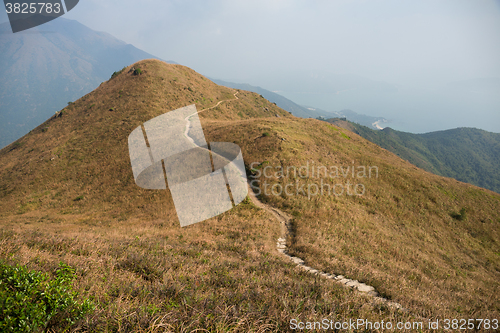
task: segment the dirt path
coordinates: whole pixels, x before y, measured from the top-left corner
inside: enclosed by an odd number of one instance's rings
[[[360,292],[370,296],[377,302],[382,302],[391,307],[405,311],[407,311],[398,303],[390,301],[380,296],[374,287],[367,285],[356,280],[352,280],[340,275],[323,272],[306,265],[303,259],[289,255],[286,246],[287,240],[293,237],[291,222],[292,218],[287,214],[278,209],[265,204],[258,199],[253,191],[249,187],[249,196],[254,204],[258,207],[267,211],[273,215],[277,219],[280,224],[281,230],[281,234],[277,241],[277,250],[294,263],[300,268],[312,274],[315,274],[325,278],[333,280],[346,287],[358,290]]]
[[[227,102],[231,101],[238,100],[237,94],[240,93],[237,91],[232,95],[236,98],[234,99],[222,100],[220,101],[215,105],[211,107],[203,109],[192,114],[188,116],[184,119],[186,122],[185,130],[184,132],[184,136],[188,139],[195,145],[194,140],[188,135],[191,123],[189,118],[196,114],[198,114],[205,111],[213,109],[217,107],[222,103],[227,101]]]
[[[356,280],[349,279],[341,275],[336,275],[318,270],[306,265],[303,259],[289,255],[286,244],[287,240],[292,241],[294,235],[293,235],[291,223],[292,219],[290,215],[276,208],[270,206],[260,201],[256,196],[249,185],[248,194],[253,204],[260,208],[265,210],[270,213],[277,219],[280,224],[281,234],[277,241],[277,251],[284,255],[288,259],[295,263],[299,268],[304,270],[309,273],[318,275],[324,278],[333,280],[338,283],[348,288],[354,289],[364,294],[372,297],[375,302],[381,302],[390,307],[406,311],[400,304],[381,297],[374,287],[367,285]],[[237,90],[234,94],[235,99],[225,100],[220,101],[214,106],[204,109],[186,117],[186,125],[185,136],[192,140],[194,142],[188,135],[190,126],[190,122],[189,118],[195,114],[215,108],[223,102],[237,100]]]
[[[203,112],[217,107],[223,102],[228,101],[232,101],[240,99],[236,96],[239,92],[237,91],[232,95],[236,98],[235,99],[223,100],[219,101],[215,106],[198,111],[197,113]]]

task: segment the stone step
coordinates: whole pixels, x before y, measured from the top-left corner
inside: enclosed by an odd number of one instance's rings
[[[359,284],[360,283],[356,280],[351,280],[345,284],[348,286],[351,287],[357,287]]]
[[[355,287],[361,292],[365,292],[366,293],[370,292],[375,291],[375,288],[373,287],[362,283]]]
[[[304,261],[301,259],[297,257],[291,257],[291,259],[295,264],[302,265],[304,264]]]

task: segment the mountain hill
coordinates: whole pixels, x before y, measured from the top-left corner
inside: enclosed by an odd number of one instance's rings
[[[362,318],[372,321],[403,322],[425,318],[496,318],[500,307],[500,194],[426,172],[353,133],[319,120],[297,118],[254,93],[219,86],[188,68],[148,59],[128,67],[23,137],[0,151],[0,260],[51,273],[61,261],[77,269],[75,288],[95,302],[98,309],[79,325],[83,330],[176,331],[202,329],[213,331],[289,331],[291,318],[313,322],[321,318],[337,321]],[[398,311],[330,280],[299,269],[275,249],[282,227],[271,214],[247,200],[220,216],[180,229],[169,191],[144,190],[135,185],[128,152],[128,134],[146,121],[164,113],[194,103],[199,110],[219,105],[199,114],[207,142],[233,142],[240,146],[248,173],[262,202],[293,217],[291,224],[293,232],[286,241],[290,252],[318,270],[340,274],[372,285],[385,297],[403,305],[408,311]],[[326,192],[314,194],[314,186],[321,186]]]
[[[62,18],[58,19],[27,31],[13,34],[8,23],[0,24],[0,65],[2,69],[2,80],[0,84],[0,147],[3,147],[24,135],[66,105],[93,90],[110,77],[113,72],[121,69],[125,66],[140,60],[155,57],[111,36],[106,33],[94,31],[75,21]]]
[[[337,119],[329,119],[328,122],[347,129],[394,153],[402,158],[423,169],[436,174],[457,179],[457,180],[469,183],[500,193],[500,134],[473,128],[460,128],[423,134],[415,134],[398,131],[388,128],[381,131],[376,131],[358,124]]]

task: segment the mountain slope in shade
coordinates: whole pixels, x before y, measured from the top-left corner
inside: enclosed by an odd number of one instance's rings
[[[449,177],[485,188],[500,193],[500,134],[473,128],[460,128],[423,134],[415,134],[393,130],[388,127],[381,131],[377,131],[355,123],[337,119],[329,119],[328,122],[347,129],[384,148],[407,160],[418,167],[441,176]]]
[[[158,332],[203,329],[241,332],[258,331],[282,332],[289,330],[291,317],[312,322],[320,318],[405,322],[418,318],[496,318],[500,305],[500,194],[426,172],[356,134],[319,120],[297,118],[255,93],[235,90],[217,85],[187,67],[148,60],[131,65],[93,91],[62,110],[61,116],[51,118],[22,138],[0,150],[0,259],[12,264],[21,263],[38,270],[52,273],[61,261],[77,269],[76,290],[96,301],[97,310],[81,323],[81,331],[145,331]],[[403,305],[410,312],[399,312],[343,287],[338,283],[300,270],[277,251],[276,243],[281,234],[281,226],[272,215],[248,200],[221,215],[185,228],[180,228],[170,191],[144,190],[135,184],[128,151],[128,137],[132,130],[154,117],[193,103],[201,110],[200,119],[207,142],[233,142],[241,148],[249,179],[257,181],[261,201],[292,216],[292,233],[286,242],[291,254],[304,259],[307,265],[321,271],[344,276],[373,286],[385,297]],[[323,194],[307,192],[311,185],[328,186]],[[134,75],[133,67],[141,69],[142,74]],[[321,166],[328,167],[328,176],[322,171]]]
[[[0,148],[4,146],[27,133],[66,105],[96,88],[102,82],[108,79],[113,72],[139,60],[155,57],[106,33],[94,31],[76,21],[59,18],[40,26],[23,32],[13,34],[8,23],[0,25],[0,66],[2,70],[2,78],[0,82]]]

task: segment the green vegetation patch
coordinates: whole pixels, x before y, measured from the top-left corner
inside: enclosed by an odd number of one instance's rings
[[[80,201],[84,199],[84,196],[82,195],[79,196],[73,199],[73,201]]]
[[[20,265],[12,266],[0,262],[0,332],[35,332],[54,327],[56,322],[59,328],[67,329],[86,314],[94,309],[93,303],[89,300],[77,301],[78,295],[72,288],[72,282],[76,275],[72,268],[60,262],[55,279],[50,279],[48,274],[29,270],[25,267]]]
[[[344,133],[342,132],[340,132],[341,136],[346,139],[350,140],[351,138]]]
[[[330,129],[338,132],[339,130],[336,128],[330,125],[327,125],[328,129],[329,127]]]
[[[467,219],[466,208],[462,208],[459,213],[454,212],[449,215],[454,219],[458,220],[459,221],[465,221]]]
[[[343,127],[384,148],[415,165],[429,172],[476,185],[500,193],[500,157],[498,153],[500,145],[500,134],[488,132],[473,128],[460,128],[423,134],[415,134],[398,131],[388,128],[381,130],[376,130],[351,122],[346,127],[345,122],[339,122],[333,118],[326,121],[341,127]]]
[[[117,76],[123,72],[126,68],[127,67],[123,67],[120,71],[117,71],[113,72],[112,77],[111,75],[111,79]]]

